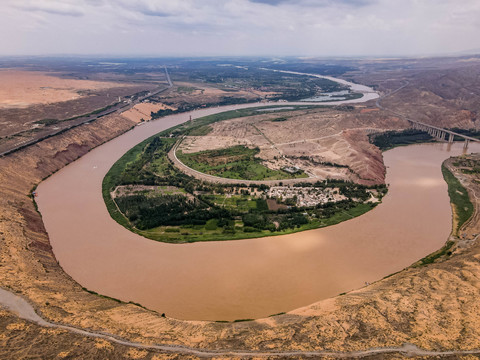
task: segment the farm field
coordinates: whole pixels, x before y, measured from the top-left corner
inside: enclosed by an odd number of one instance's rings
[[[211,175],[234,179],[255,180],[278,180],[296,178],[304,178],[308,176],[302,171],[296,171],[292,173],[282,170],[272,170],[262,165],[260,160],[255,156],[261,151],[257,148],[251,149],[240,145],[224,149],[206,151],[195,153],[177,153],[177,157],[186,165],[198,171]]]

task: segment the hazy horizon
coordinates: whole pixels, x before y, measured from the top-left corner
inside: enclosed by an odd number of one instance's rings
[[[156,0],[4,0],[0,6],[0,29],[5,35],[0,56],[80,56],[103,57],[213,57],[243,56],[254,57],[291,56],[331,58],[443,56],[476,53],[480,52],[480,2],[476,0],[465,0],[460,3],[449,0],[341,0],[225,0],[220,4],[212,0],[188,0],[178,1]]]

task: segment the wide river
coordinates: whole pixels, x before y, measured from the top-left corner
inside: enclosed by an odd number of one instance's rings
[[[272,314],[288,311],[360,287],[401,269],[441,247],[446,241],[451,229],[451,214],[446,185],[441,175],[441,164],[444,159],[462,153],[462,144],[454,144],[450,149],[447,144],[419,145],[397,148],[384,153],[389,191],[382,204],[362,216],[331,227],[303,232],[290,235],[247,240],[185,244],[168,244],[152,241],[130,232],[110,218],[101,195],[101,186],[103,178],[112,165],[129,149],[147,137],[188,119],[190,113],[166,117],[140,126],[95,149],[39,184],[37,201],[56,257],[65,271],[84,287],[109,296],[138,303],[176,318],[202,320],[228,320],[265,317]],[[250,106],[245,105],[195,111],[191,113],[194,118],[219,111]],[[470,144],[471,150],[480,151],[480,147]],[[376,94],[369,93],[366,98],[376,98]]]

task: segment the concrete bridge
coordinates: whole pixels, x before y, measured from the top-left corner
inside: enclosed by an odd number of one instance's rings
[[[478,139],[455,132],[431,125],[410,119],[405,119],[410,123],[414,129],[422,130],[428,133],[433,137],[437,138],[439,140],[443,141],[447,141],[447,134],[448,136],[448,143],[452,143],[455,136],[461,137],[465,140],[464,144],[464,148],[467,148],[470,141],[480,142],[480,140]]]

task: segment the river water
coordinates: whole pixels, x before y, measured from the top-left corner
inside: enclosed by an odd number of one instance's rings
[[[362,216],[331,227],[283,236],[247,240],[185,244],[168,244],[152,241],[130,232],[111,219],[101,197],[101,183],[107,171],[127,150],[151,135],[187,120],[191,113],[194,118],[217,112],[253,106],[244,105],[202,110],[166,117],[143,125],[95,149],[39,184],[37,201],[56,257],[64,270],[83,286],[102,294],[128,301],[133,301],[176,318],[202,320],[228,320],[263,317],[297,308],[363,286],[365,282],[372,282],[401,269],[439,248],[445,243],[451,229],[451,214],[446,185],[442,178],[440,166],[444,158],[462,153],[462,144],[427,144],[397,148],[384,153],[389,191],[382,204]],[[371,92],[366,94],[367,100],[379,96]],[[476,144],[470,144],[471,149],[480,151]]]
[[[123,300],[138,302],[147,307],[180,319],[223,320],[264,317],[271,314],[287,311],[363,286],[364,282],[372,282],[401,269],[441,247],[447,239],[451,228],[451,214],[446,186],[441,175],[440,165],[444,159],[462,152],[462,144],[454,144],[449,152],[447,144],[428,144],[397,148],[384,154],[389,192],[381,204],[367,214],[331,227],[283,236],[247,240],[174,245],[154,242],[130,232],[111,219],[101,198],[101,183],[105,174],[118,157],[138,142],[140,138],[129,136],[130,132],[94,150],[40,184],[37,199],[55,255],[66,272],[86,288]],[[144,131],[140,139],[149,134],[147,124],[136,129]]]

